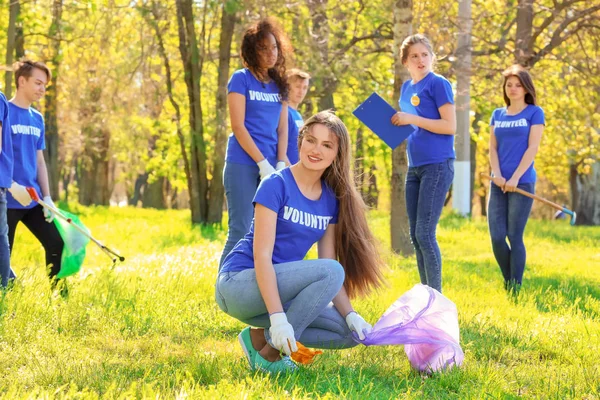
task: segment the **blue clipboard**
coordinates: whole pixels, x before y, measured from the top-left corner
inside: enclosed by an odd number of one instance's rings
[[[414,132],[415,128],[413,125],[408,125],[396,126],[391,123],[391,118],[397,111],[375,92],[374,92],[361,104],[352,113],[390,147],[394,149],[404,141],[409,136]]]

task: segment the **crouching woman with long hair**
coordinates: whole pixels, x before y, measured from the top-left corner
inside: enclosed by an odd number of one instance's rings
[[[216,300],[221,309],[232,317],[257,328],[246,327],[239,335],[239,340],[251,368],[273,373],[294,371],[298,368],[288,356],[297,349],[296,340],[309,347],[339,349],[357,345],[352,336],[353,331],[362,339],[372,328],[353,308],[349,298],[366,294],[384,282],[374,238],[367,224],[364,202],[357,191],[351,177],[351,151],[349,134],[343,122],[331,112],[325,110],[308,119],[299,134],[299,162],[267,177],[261,182],[254,197],[255,215],[250,231],[237,244],[225,260],[216,283]],[[305,256],[314,243],[318,243],[318,259],[304,260]]]

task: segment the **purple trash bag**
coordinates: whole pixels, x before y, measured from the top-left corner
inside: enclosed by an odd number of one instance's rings
[[[372,331],[361,342],[355,334],[355,340],[365,345],[405,345],[405,351],[412,367],[420,371],[429,373],[441,370],[448,370],[455,366],[460,366],[465,358],[459,343],[459,331],[457,311],[455,304],[436,290],[425,285],[417,284],[391,305],[373,327]]]

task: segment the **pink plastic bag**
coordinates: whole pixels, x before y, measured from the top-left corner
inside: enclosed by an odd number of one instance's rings
[[[436,290],[425,285],[417,284],[393,303],[374,326],[372,331],[361,342],[355,334],[355,340],[365,345],[405,345],[405,351],[412,366],[417,370],[428,373],[443,370],[448,370],[455,366],[460,366],[465,358],[459,343],[459,331],[457,311],[455,304]]]

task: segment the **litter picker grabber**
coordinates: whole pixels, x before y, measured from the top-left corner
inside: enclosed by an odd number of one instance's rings
[[[559,205],[555,203],[541,197],[518,188],[515,188],[515,192],[525,196],[539,201],[565,213],[571,216],[570,225],[574,225],[576,221],[576,212],[570,210],[565,207]],[[490,175],[483,173],[479,174],[484,178],[489,179],[491,182],[492,178]]]
[[[48,204],[41,199],[39,197],[34,187],[27,187],[26,189],[30,196],[35,201],[43,207],[49,210],[56,216],[67,222],[67,223],[93,242],[112,260],[114,265],[118,260],[122,262],[126,259],[125,258],[106,246],[96,239],[90,235],[87,231],[83,229],[72,221],[72,219],[62,214],[60,210]]]

